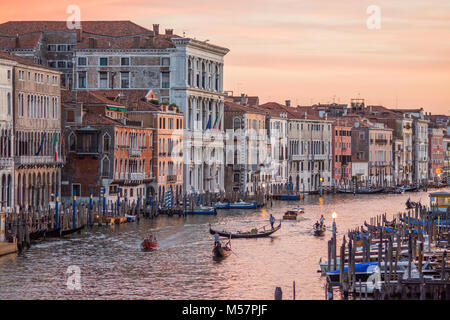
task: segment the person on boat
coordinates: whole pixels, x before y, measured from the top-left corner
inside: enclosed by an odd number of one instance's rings
[[[274,229],[274,225],[275,219],[271,213],[270,216],[270,220],[271,228]]]
[[[322,214],[320,220],[320,225],[322,226],[324,223],[324,218]]]
[[[315,221],[317,222],[314,224],[315,229],[320,229],[318,228],[322,225],[318,223],[320,222],[319,221]]]
[[[214,235],[214,245],[216,246],[220,246],[221,244],[219,238],[219,234],[216,232]]]

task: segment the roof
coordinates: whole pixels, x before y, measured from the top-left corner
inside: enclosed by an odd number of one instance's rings
[[[100,94],[95,91],[79,91],[61,90],[61,98],[64,103],[70,103],[81,102],[85,104],[93,104],[106,105],[118,107],[123,108],[127,108],[123,104],[113,100],[107,98],[101,94]],[[122,110],[125,111],[127,110]]]
[[[138,25],[131,21],[80,21],[81,29],[69,29],[66,21],[10,21],[0,25],[0,48],[8,49],[29,48],[35,48],[40,38],[45,32],[54,31],[60,31],[73,33],[77,33],[81,30],[81,38],[77,38],[77,42],[73,43],[76,49],[89,49],[91,42],[90,38],[95,39],[95,45],[93,49],[113,49],[118,48],[122,49],[141,48],[163,49],[175,47],[170,38],[182,38],[172,32],[165,34],[155,34],[154,31],[150,30]]]
[[[240,105],[240,104],[229,101],[225,101],[224,104],[224,110],[225,112],[229,111],[238,112],[255,113],[264,115],[265,114],[264,110],[258,109],[258,108],[247,105]]]
[[[91,111],[87,110],[83,115],[83,122],[82,120],[83,125],[89,126],[96,125],[111,125],[122,126],[123,124],[119,121],[106,116],[102,114],[95,113]]]
[[[310,108],[305,109],[296,107],[290,107],[274,102],[269,102],[259,106],[265,109],[273,116],[280,117],[280,113],[283,112],[287,113],[287,118],[290,119],[313,120],[318,121],[328,121],[318,116],[315,111]],[[306,119],[305,118],[305,111],[306,113]]]
[[[45,69],[52,72],[56,74],[60,73],[58,70],[38,64],[29,59],[12,54],[2,50],[0,50],[0,59],[4,59],[17,62],[17,63],[28,66],[38,68]]]
[[[102,20],[98,21],[80,21],[82,33],[117,37],[148,33],[151,31],[130,21],[109,21]],[[0,25],[0,35],[7,35],[12,36],[21,35],[46,31],[75,31],[75,29],[68,29],[66,21],[9,21]]]

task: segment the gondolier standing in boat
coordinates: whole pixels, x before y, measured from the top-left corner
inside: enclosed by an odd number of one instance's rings
[[[270,216],[270,220],[271,228],[274,229],[274,225],[275,219],[271,213]]]
[[[320,225],[322,226],[324,223],[324,218],[322,214],[320,220]]]
[[[216,232],[214,235],[214,242],[215,246],[218,245],[220,246],[221,244],[219,238],[219,234]]]

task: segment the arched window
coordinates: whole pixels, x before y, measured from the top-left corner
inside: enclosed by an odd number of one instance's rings
[[[241,129],[241,119],[236,117],[236,118],[233,119],[233,128],[234,130]]]
[[[110,138],[109,134],[105,133],[103,136],[103,152],[109,152],[110,150],[110,142],[111,138]]]
[[[110,161],[108,157],[104,157],[102,160],[101,166],[102,170],[102,177],[108,177],[110,173]]]

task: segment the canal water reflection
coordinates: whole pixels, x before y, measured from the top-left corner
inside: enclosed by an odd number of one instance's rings
[[[320,257],[326,260],[327,245],[331,232],[327,231],[324,237],[313,237],[312,226],[323,213],[327,227],[331,230],[331,212],[337,211],[337,230],[341,235],[351,228],[359,226],[371,217],[386,212],[389,218],[405,208],[407,198],[429,205],[428,193],[421,192],[398,195],[326,195],[320,201],[318,196],[307,196],[305,200],[292,202],[273,202],[273,206],[256,210],[219,210],[218,216],[159,217],[152,220],[141,219],[140,222],[106,227],[94,227],[68,239],[43,241],[34,245],[22,255],[0,257],[0,299],[273,299],[276,286],[283,288],[283,299],[292,299],[292,282],[296,281],[296,299],[324,299],[325,280],[317,271]],[[270,212],[277,220],[281,219],[285,211],[298,204],[305,208],[304,217],[297,221],[283,221],[281,229],[269,238],[232,240],[232,248],[235,254],[220,262],[212,261],[213,236],[209,234],[209,222],[216,229],[239,230],[243,231],[268,224]],[[66,284],[68,277],[67,268],[72,265],[79,266],[81,271],[81,290],[69,290]],[[139,248],[141,242],[150,229],[157,234],[160,248],[154,252],[141,252]]]

